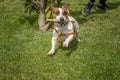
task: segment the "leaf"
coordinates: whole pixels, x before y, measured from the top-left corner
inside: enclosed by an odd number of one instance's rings
[[[50,9],[47,14],[46,12],[46,19],[49,19],[51,17],[52,13],[52,11]]]
[[[46,13],[50,10],[50,6],[47,6],[45,10],[45,14]]]

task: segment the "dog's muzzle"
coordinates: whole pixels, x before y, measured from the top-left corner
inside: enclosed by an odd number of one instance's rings
[[[58,23],[61,27],[67,24],[68,23],[68,19],[60,18],[60,22],[59,20]]]
[[[60,21],[63,22],[64,20],[63,16],[62,18],[61,16]]]

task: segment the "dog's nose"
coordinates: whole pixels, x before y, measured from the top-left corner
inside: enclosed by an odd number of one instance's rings
[[[64,18],[62,17],[61,16],[60,21],[64,21]]]

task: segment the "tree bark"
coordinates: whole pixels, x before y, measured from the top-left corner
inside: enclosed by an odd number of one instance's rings
[[[46,31],[47,30],[44,25],[45,25],[46,16],[45,15],[46,2],[46,0],[40,0],[40,11],[38,21],[39,26],[39,30]]]

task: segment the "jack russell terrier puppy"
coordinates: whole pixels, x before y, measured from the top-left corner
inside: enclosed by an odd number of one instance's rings
[[[68,47],[70,41],[71,42],[73,40],[75,33],[76,35],[76,37],[79,42],[80,40],[80,39],[78,35],[79,31],[79,26],[77,21],[72,17],[71,17],[67,8],[67,6],[65,3],[64,6],[61,8],[56,8],[51,5],[51,7],[53,14],[53,18],[57,20],[57,22],[54,22],[54,26],[53,35],[51,42],[52,46],[51,50],[48,52],[48,55],[51,56],[55,53],[55,49],[56,43],[57,41],[62,42],[62,46],[64,47]]]

